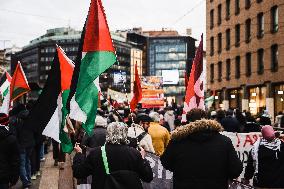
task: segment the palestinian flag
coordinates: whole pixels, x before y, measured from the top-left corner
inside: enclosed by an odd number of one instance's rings
[[[100,89],[99,84],[99,75],[109,68],[112,65],[116,62],[116,57],[110,34],[101,0],[91,0],[88,16],[84,27],[81,39],[81,47],[79,47],[81,60],[77,61],[72,80],[70,98],[71,99],[70,106],[70,118],[83,123],[82,127],[83,127],[88,135],[91,135],[94,126],[98,104],[98,97]]]
[[[13,75],[10,86],[10,102],[14,101],[15,100],[20,97],[26,93],[30,91],[30,88],[27,81],[25,74],[23,70],[20,62],[19,61]]]
[[[0,83],[0,91],[2,98],[2,106],[0,108],[0,113],[3,113],[8,114],[9,112],[10,95],[10,84],[12,79],[10,75],[6,70],[5,72],[1,78]]]
[[[59,47],[57,47],[51,69],[48,74],[48,78],[42,91],[30,114],[29,118],[25,121],[25,125],[32,125],[32,127],[37,133],[41,133],[52,138],[60,143],[63,151],[69,153],[73,150],[73,146],[69,138],[68,133],[64,132],[63,128],[65,127],[67,113],[66,104],[70,89],[71,80],[74,68],[74,64],[65,54],[63,50]]]

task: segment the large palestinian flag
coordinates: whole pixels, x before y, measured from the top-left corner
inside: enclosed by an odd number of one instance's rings
[[[91,0],[88,16],[84,27],[81,39],[82,46],[80,47],[81,51],[79,57],[81,57],[81,61],[77,62],[75,68],[71,86],[72,92],[70,95],[71,100],[70,105],[70,118],[79,121],[83,123],[83,127],[88,134],[91,135],[94,126],[98,104],[98,97],[100,89],[99,84],[99,75],[116,62],[116,57],[110,34],[101,0]]]
[[[12,79],[10,75],[6,70],[1,78],[0,83],[0,91],[2,99],[1,98],[2,104],[0,108],[0,113],[3,113],[8,114],[9,112],[10,95],[10,84]]]
[[[61,145],[63,152],[71,152],[73,148],[72,144],[68,136],[68,133],[64,132],[63,129],[65,125],[67,112],[66,108],[66,104],[70,89],[71,80],[74,68],[74,64],[65,54],[63,50],[59,47],[57,47],[51,69],[48,74],[48,77],[44,87],[35,105],[31,111],[30,116],[25,122],[25,125],[32,125],[33,129],[37,132],[50,137],[57,141],[61,143]]]
[[[18,63],[15,70],[11,81],[10,88],[10,102],[14,101],[15,100],[20,97],[26,93],[30,91],[30,86],[29,88],[28,82],[26,78],[25,74],[23,70],[20,62],[18,62]]]

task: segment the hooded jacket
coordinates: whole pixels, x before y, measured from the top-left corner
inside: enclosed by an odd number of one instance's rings
[[[0,184],[4,184],[11,183],[12,185],[16,183],[18,179],[19,176],[20,160],[19,150],[17,142],[16,137],[11,134],[4,126],[0,125],[0,147],[1,151],[0,156]]]
[[[139,146],[143,148],[145,151],[155,153],[155,151],[153,145],[151,136],[147,133],[142,139],[139,144]],[[128,137],[135,138],[139,136],[139,135],[145,131],[143,127],[137,124],[132,124],[132,126],[128,128]]]
[[[182,127],[180,127],[173,132],[171,140],[165,151],[161,157],[161,164],[167,169],[173,172],[173,181],[174,189],[186,189],[190,188],[199,189],[203,189],[207,188],[214,189],[228,189],[228,179],[238,178],[242,171],[242,164],[238,157],[230,139],[227,137],[218,133],[223,130],[223,129],[219,123],[213,120],[198,120]]]

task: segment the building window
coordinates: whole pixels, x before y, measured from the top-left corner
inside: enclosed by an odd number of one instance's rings
[[[227,21],[230,17],[230,0],[226,0],[226,19]]]
[[[213,56],[214,54],[214,37],[211,37],[210,40],[210,55]]]
[[[240,56],[236,56],[235,62],[236,60],[235,65],[235,77],[236,79],[240,78]]]
[[[275,44],[271,46],[271,70],[272,72],[276,72],[278,69],[278,54],[279,56],[278,51],[278,46],[279,45]]]
[[[240,44],[240,24],[237,24],[235,27],[235,45],[237,48]]]
[[[222,62],[218,62],[218,80],[219,82],[222,81]]]
[[[245,0],[245,9],[249,9],[251,5],[251,0]]]
[[[218,22],[217,22],[219,26],[221,24],[222,18],[222,7],[220,3],[218,6]]]
[[[263,13],[259,13],[257,16],[257,25],[258,29],[257,32],[257,36],[258,38],[262,38],[264,35],[264,17]]]
[[[218,36],[218,53],[221,53],[222,49],[222,33],[219,33]]]
[[[226,50],[229,50],[230,48],[231,43],[230,42],[230,29],[227,29],[226,32]]]
[[[249,43],[251,39],[251,19],[247,19],[245,23],[245,39],[246,43]]]
[[[240,12],[240,4],[239,0],[235,0],[235,15],[238,15]]]
[[[257,52],[257,72],[259,75],[263,74],[264,70],[264,51],[263,49],[259,49]]]
[[[231,70],[231,63],[230,59],[227,59],[226,62],[226,80],[230,80]]]
[[[213,83],[214,81],[214,66],[213,62],[210,66],[210,82]]]
[[[249,52],[250,53],[246,53],[246,75],[247,77],[251,76],[251,53]]]
[[[214,26],[214,12],[213,8],[210,12],[210,28],[211,30]]]
[[[260,3],[264,0],[257,0],[257,3]]]
[[[271,8],[271,32],[273,33],[277,32],[279,28],[278,21],[279,17],[278,16],[278,8],[279,7],[275,6]]]

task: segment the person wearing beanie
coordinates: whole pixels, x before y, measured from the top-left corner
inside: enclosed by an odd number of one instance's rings
[[[127,137],[128,129],[127,125],[121,122],[111,122],[107,127],[106,140],[106,144],[101,147],[94,148],[86,158],[82,153],[82,149],[77,145],[75,147],[76,154],[73,160],[73,174],[75,178],[84,178],[92,174],[92,181],[91,188],[103,189],[121,189],[142,189],[141,180],[145,182],[151,182],[153,178],[152,170],[149,163],[145,158],[145,152],[142,148],[140,152],[139,151],[127,145],[129,142]]]
[[[7,189],[16,184],[18,180],[19,176],[20,164],[20,154],[18,146],[16,137],[12,135],[9,131],[9,118],[6,114],[0,113],[0,147],[1,151],[0,156],[0,188],[3,189]]]
[[[173,189],[228,189],[228,180],[236,178],[241,174],[243,168],[241,163],[233,146],[231,139],[219,133],[224,130],[221,125],[215,120],[207,120],[203,119],[201,120],[197,120],[186,125],[179,127],[172,132],[171,139],[165,151],[160,158],[161,162],[165,169],[173,172]]]
[[[280,139],[275,136],[275,131],[270,125],[266,125],[261,128],[262,137],[255,142],[250,152],[245,170],[244,178],[243,183],[249,183],[249,180],[253,178],[253,186],[263,188],[284,188],[284,143]]]
[[[155,151],[153,145],[151,136],[148,134],[148,130],[150,126],[150,122],[152,122],[152,120],[148,115],[144,113],[139,113],[141,114],[138,114],[135,121],[137,122],[135,124],[134,122],[128,130],[128,135],[130,142],[130,146],[135,147],[136,149],[137,145],[140,147],[141,147],[146,151],[150,152],[155,153]]]
[[[170,135],[167,129],[159,124],[160,120],[160,116],[159,113],[155,112],[151,112],[149,115],[152,120],[153,120],[150,124],[150,126],[148,130],[148,132],[150,135],[151,136],[153,145],[156,155],[160,156],[161,155],[162,155],[165,149],[168,144],[170,139]]]
[[[92,148],[104,145],[105,143],[106,137],[107,119],[100,115],[97,115],[95,121],[95,125],[93,131],[93,135],[91,137],[87,137],[87,139],[85,139],[83,138],[82,144],[90,148]]]

